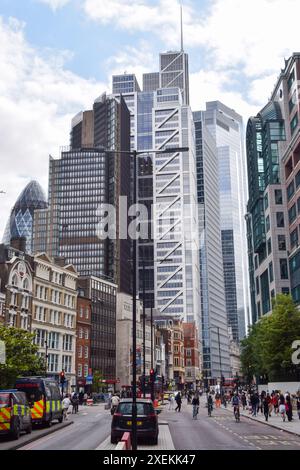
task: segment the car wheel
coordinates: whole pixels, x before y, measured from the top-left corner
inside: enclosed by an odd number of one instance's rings
[[[14,439],[17,440],[19,439],[20,435],[20,423],[18,419],[15,423],[13,434]]]
[[[50,414],[49,419],[46,421],[46,425],[49,429],[52,425],[52,414]]]
[[[31,424],[27,427],[26,432],[26,434],[31,434],[32,432],[32,423],[29,423]]]

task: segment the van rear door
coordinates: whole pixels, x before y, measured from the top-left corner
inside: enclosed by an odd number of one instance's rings
[[[0,431],[10,431],[11,423],[11,408],[12,406],[11,397],[10,393],[0,393]]]

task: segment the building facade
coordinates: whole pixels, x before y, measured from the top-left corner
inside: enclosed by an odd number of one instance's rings
[[[165,350],[165,383],[168,385],[175,386],[174,377],[174,339],[173,320],[168,317],[162,317],[156,314],[155,319],[155,325],[157,329],[161,332],[163,338]]]
[[[195,112],[194,117],[196,141],[197,175],[197,191],[200,246],[199,256],[200,260],[200,284],[201,318],[201,328],[203,376],[207,381],[215,381],[223,376],[230,377],[231,373],[229,351],[228,324],[225,293],[220,215],[217,147],[215,140],[207,128],[205,122],[205,112]]]
[[[173,360],[174,360],[173,364],[174,382],[179,389],[184,387],[185,381],[185,363],[184,340],[184,335],[183,322],[180,317],[173,317],[173,323],[172,327],[174,332],[173,351]]]
[[[132,382],[132,297],[123,293],[118,293],[117,300],[117,312],[116,335],[116,356],[117,360],[116,367],[116,375],[119,382],[118,384],[119,388],[131,386]],[[143,306],[141,301],[137,299],[136,319],[137,335],[136,339],[137,349],[137,381],[143,374]],[[146,316],[145,333],[145,367],[146,375],[150,375],[151,361],[151,323]],[[152,326],[153,347],[154,349],[155,335],[154,326]]]
[[[26,247],[26,238],[20,238],[22,239],[12,240],[9,245],[0,244],[0,271],[2,302],[0,321],[3,325],[23,329],[28,331],[32,331],[33,299],[34,292],[33,281],[34,275],[32,257],[25,253]]]
[[[206,103],[205,120],[205,125],[214,138],[216,143],[217,149],[219,176],[220,213],[220,223],[221,231],[226,308],[228,320],[228,324],[232,330],[234,340],[238,343],[245,335],[250,321],[250,296],[248,270],[246,226],[245,216],[248,198],[247,183],[246,161],[244,149],[244,134],[242,117],[233,110],[218,101]]]
[[[60,372],[64,369],[66,378],[65,391],[72,391],[76,386],[76,374],[75,369],[77,300],[77,283],[78,275],[74,267],[65,263],[65,259],[51,259],[46,253],[34,255],[34,277],[33,286],[34,290],[32,328],[32,332],[35,333],[35,344],[39,346],[38,354],[45,359],[45,371],[47,375],[54,378],[58,381]]]
[[[116,284],[94,276],[84,277],[79,278],[79,288],[85,291],[85,296],[91,300],[91,327],[90,331],[91,349],[91,363],[92,373],[99,372],[102,376],[103,380],[116,380],[116,316],[117,294],[117,288]],[[85,326],[84,338],[88,341],[89,329]]]
[[[199,336],[198,331],[195,323],[183,323],[184,343],[184,352],[185,374],[185,382],[189,388],[189,386],[195,390],[200,383],[201,377],[200,349]]]
[[[8,221],[6,227],[3,238],[3,243],[9,245],[12,238],[26,237],[26,243],[25,252],[31,254],[33,253],[33,228],[36,210],[47,208],[47,203],[45,193],[37,181],[31,181],[22,192],[18,198],[12,210]]]
[[[78,390],[89,390],[88,384],[86,384],[86,378],[89,374],[91,367],[91,299],[86,297],[84,289],[78,289],[77,308],[76,337],[77,337],[76,344],[76,384]]]

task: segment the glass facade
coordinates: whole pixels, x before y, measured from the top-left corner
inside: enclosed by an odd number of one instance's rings
[[[26,237],[26,253],[33,254],[33,230],[35,214],[36,210],[48,208],[45,194],[38,182],[32,181],[24,189],[17,200],[11,212],[10,217],[7,223],[2,242],[7,245],[9,245],[12,238]]]

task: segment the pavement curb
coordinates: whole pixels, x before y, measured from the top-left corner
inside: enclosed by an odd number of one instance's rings
[[[289,433],[298,437],[300,437],[300,432],[297,432],[286,429],[284,429],[269,422],[259,420],[254,418],[254,417],[242,414],[241,413],[241,417],[244,417],[256,422],[257,423],[261,423],[261,424],[269,426],[280,431]],[[226,411],[230,412],[230,410],[223,408]]]
[[[2,449],[2,451],[14,450],[18,450],[20,448],[24,447],[29,444],[53,433],[63,429],[69,426],[75,422],[71,421],[70,422],[64,423],[59,427],[56,426],[52,427],[43,433],[40,434],[36,436],[33,436],[29,439],[24,442],[15,444],[11,447],[5,448],[7,449]]]

